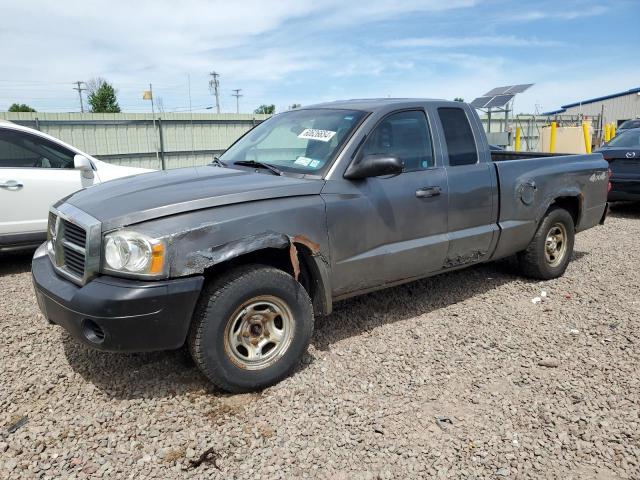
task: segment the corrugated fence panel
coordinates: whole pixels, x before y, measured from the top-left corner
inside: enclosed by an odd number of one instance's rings
[[[209,163],[214,155],[222,152],[239,137],[255,125],[267,119],[269,115],[248,114],[170,113],[156,115],[155,126],[151,114],[131,113],[112,114],[72,113],[20,113],[0,112],[0,120],[7,120],[40,130],[103,160],[115,164],[153,168],[160,168],[161,164],[156,153],[160,148],[159,132],[161,127],[167,168],[176,168]]]

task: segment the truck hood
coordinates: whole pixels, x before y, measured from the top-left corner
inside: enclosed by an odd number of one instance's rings
[[[247,170],[205,166],[154,172],[113,180],[78,192],[60,202],[70,203],[102,222],[104,231],[157,218],[195,210],[245,202],[284,197],[319,194],[324,184],[324,180],[279,176]]]

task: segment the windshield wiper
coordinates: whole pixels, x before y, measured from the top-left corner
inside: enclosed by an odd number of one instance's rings
[[[235,165],[247,166],[251,167],[262,168],[267,169],[275,175],[281,176],[284,173],[276,167],[270,164],[253,160],[240,160],[233,163]]]
[[[225,167],[228,165],[217,156],[214,156],[212,162],[208,165],[221,167]]]

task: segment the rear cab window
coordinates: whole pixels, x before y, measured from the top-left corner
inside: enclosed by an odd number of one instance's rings
[[[449,158],[449,166],[456,166],[476,164],[478,161],[478,153],[475,140],[467,115],[463,109],[454,107],[443,107],[438,109],[438,115],[442,125]]]

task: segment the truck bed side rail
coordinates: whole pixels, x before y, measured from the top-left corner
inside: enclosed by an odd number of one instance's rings
[[[502,150],[498,151],[494,150],[491,153],[491,160],[495,162],[507,160],[514,160],[530,158],[552,157],[561,156],[572,155],[565,153],[533,152],[523,152],[506,150]]]

